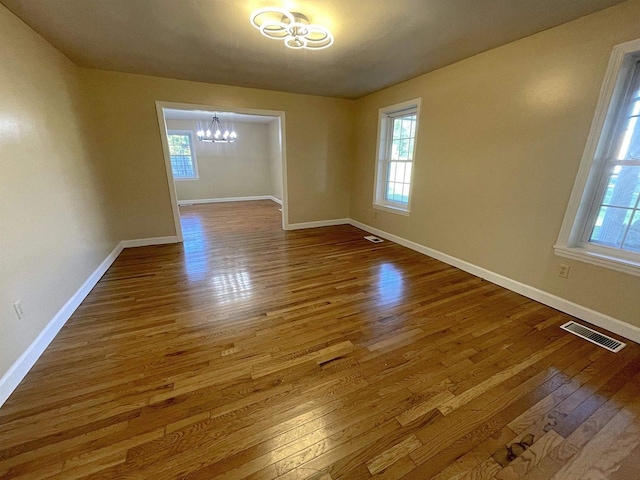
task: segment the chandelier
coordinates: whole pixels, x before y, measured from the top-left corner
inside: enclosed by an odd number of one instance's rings
[[[236,142],[237,136],[236,132],[226,124],[220,121],[220,119],[215,114],[212,120],[207,126],[206,130],[199,129],[197,132],[198,139],[203,142],[220,143],[232,143]]]
[[[298,12],[290,12],[284,9],[272,7],[255,10],[252,14],[250,19],[253,26],[259,30],[265,36],[272,39],[283,40],[286,46],[293,49],[305,49],[318,50],[326,48],[333,44],[334,38],[327,28],[316,24],[311,24],[306,16]]]

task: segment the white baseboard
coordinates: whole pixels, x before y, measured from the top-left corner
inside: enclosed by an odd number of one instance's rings
[[[273,196],[269,196],[269,199],[276,203],[280,204],[281,205],[282,205],[283,201]]]
[[[640,328],[607,315],[588,308],[544,291],[509,278],[449,255],[376,228],[351,219],[350,224],[365,231],[394,242],[453,266],[534,300],[592,324],[610,331],[640,344]]]
[[[178,236],[167,236],[165,237],[154,237],[138,239],[126,240],[121,241],[123,248],[128,248],[145,246],[167,244],[174,243],[178,243]]]
[[[120,242],[57,313],[25,351],[12,365],[0,380],[0,407],[4,403],[30,370],[66,322],[119,255],[123,249],[123,242]]]
[[[336,219],[319,221],[307,222],[301,223],[289,224],[287,230],[294,230],[312,228],[331,226],[341,225],[350,223],[350,219],[346,218]]]
[[[182,200],[178,200],[178,205],[204,204],[211,203],[215,203],[236,202],[245,201],[268,200],[272,200],[276,202],[281,204],[281,202],[274,197],[269,195],[265,195],[261,196],[256,196],[234,197],[212,198],[204,199]]]

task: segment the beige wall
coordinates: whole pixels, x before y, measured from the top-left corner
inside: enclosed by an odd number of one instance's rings
[[[268,133],[268,151],[270,167],[271,181],[271,191],[270,195],[282,201],[283,195],[282,160],[281,147],[280,125],[278,119],[267,123]]]
[[[78,69],[60,53],[0,5],[0,147],[1,156],[0,182],[0,376],[2,376],[116,245],[118,240],[111,225],[114,212],[109,210],[109,197],[91,135],[85,132],[79,92]],[[18,299],[22,300],[25,316],[19,321],[12,306]]]
[[[88,93],[87,106],[93,115],[92,128],[101,132],[102,142],[101,147],[108,159],[109,179],[115,186],[114,200],[119,211],[123,212],[119,232],[121,239],[130,239],[174,235],[175,231],[173,220],[155,105],[155,101],[159,101],[207,105],[231,110],[238,108],[284,111],[286,118],[286,147],[289,205],[289,222],[294,223],[347,217],[349,212],[349,168],[353,152],[353,115],[354,101],[245,88],[201,83],[131,74],[84,69],[80,70],[84,87]]]
[[[175,180],[177,200],[186,200],[271,195],[273,191],[269,145],[269,131],[267,123],[254,123],[234,122],[233,126],[238,136],[238,141],[234,143],[207,143],[198,141],[196,133],[200,127],[197,121],[186,120],[166,119],[167,130],[190,130],[192,134],[199,176],[199,180]]]
[[[640,1],[626,3],[487,52],[357,100],[357,151],[352,171],[351,218],[427,246],[513,279],[640,327],[640,278],[556,256],[552,249],[557,237],[582,155],[612,46],[640,36]],[[422,106],[415,166],[412,211],[409,217],[373,210],[372,205],[378,108],[422,96]],[[557,273],[559,263],[569,264],[571,268],[569,279],[558,278]]]

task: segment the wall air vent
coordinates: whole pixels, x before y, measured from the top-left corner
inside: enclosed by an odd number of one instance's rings
[[[575,322],[571,321],[561,326],[561,328],[582,338],[615,353],[616,353],[623,349],[626,345],[626,344],[598,332],[590,328],[581,325]]]
[[[382,243],[384,240],[372,235],[371,235],[363,237],[365,238],[365,239],[373,243]]]

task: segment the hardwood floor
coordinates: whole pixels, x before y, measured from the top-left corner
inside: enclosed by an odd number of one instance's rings
[[[125,249],[0,411],[0,474],[1,478],[112,479],[369,479],[640,479],[640,347],[632,343],[615,355],[558,328],[571,317],[396,244],[367,242],[362,231],[348,225],[283,233],[276,203],[261,201],[181,207],[185,244]]]

